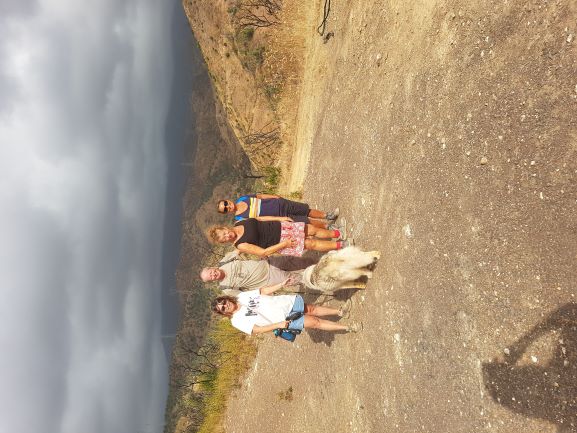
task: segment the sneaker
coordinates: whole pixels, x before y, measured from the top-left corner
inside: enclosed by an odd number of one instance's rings
[[[338,225],[334,223],[330,224],[328,227],[329,230],[339,230],[340,234],[341,234],[339,238],[336,240],[346,240],[347,238],[347,230],[346,219],[343,217],[340,221]]]
[[[341,241],[342,243],[342,247],[340,248],[347,248],[345,247],[355,246],[355,242],[353,238],[351,238]]]
[[[351,309],[352,307],[352,302],[350,298],[349,298],[341,305],[338,312],[338,316],[345,319],[349,318]]]
[[[363,326],[362,322],[353,322],[348,325],[347,330],[348,333],[357,333],[363,330]]]
[[[329,220],[335,221],[338,218],[339,214],[340,211],[338,207],[333,210],[333,211],[326,213],[326,219]]]

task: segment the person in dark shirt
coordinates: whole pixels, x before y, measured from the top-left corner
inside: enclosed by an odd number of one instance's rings
[[[305,250],[324,251],[337,250],[352,244],[352,240],[341,240],[342,233],[338,230],[330,230],[319,228],[303,222],[293,222],[289,217],[268,217],[268,221],[261,221],[251,218],[238,222],[232,227],[220,226],[211,226],[206,232],[208,240],[213,243],[232,243],[238,251],[262,257],[267,257],[276,253],[283,255],[301,256]]]

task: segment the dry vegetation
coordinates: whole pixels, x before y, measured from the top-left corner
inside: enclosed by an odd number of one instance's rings
[[[233,131],[257,170],[278,164],[282,156],[291,149],[297,109],[296,103],[299,94],[305,43],[303,18],[307,5],[296,2],[284,3],[280,0],[184,0],[183,6],[207,64],[217,94],[225,109]]]
[[[286,5],[279,0],[184,0],[183,6],[206,63],[210,80],[199,82],[193,105],[197,146],[191,158],[192,172],[184,198],[183,232],[180,263],[176,275],[178,292],[182,302],[182,320],[173,351],[170,375],[170,390],[166,414],[165,433],[219,432],[227,397],[238,382],[255,352],[254,339],[248,340],[229,326],[228,321],[215,320],[207,307],[218,289],[201,283],[197,275],[201,267],[213,265],[226,253],[226,249],[209,246],[201,230],[212,224],[230,221],[215,212],[214,205],[219,198],[236,196],[250,190],[275,193],[282,173],[278,166],[283,155],[290,153],[296,117],[296,102],[299,96],[304,42],[301,20],[305,5],[291,3]],[[218,98],[215,111],[210,106],[212,89]]]

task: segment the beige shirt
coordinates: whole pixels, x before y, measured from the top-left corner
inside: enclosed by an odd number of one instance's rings
[[[225,264],[219,268],[225,272],[225,278],[219,282],[220,286],[225,286],[229,288],[236,289],[252,290],[259,289],[267,285],[269,280],[270,266],[266,260],[235,260]]]

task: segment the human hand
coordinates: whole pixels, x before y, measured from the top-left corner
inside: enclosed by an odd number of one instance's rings
[[[298,241],[296,239],[292,238],[291,238],[287,240],[288,242],[288,247],[296,247],[298,245]]]

